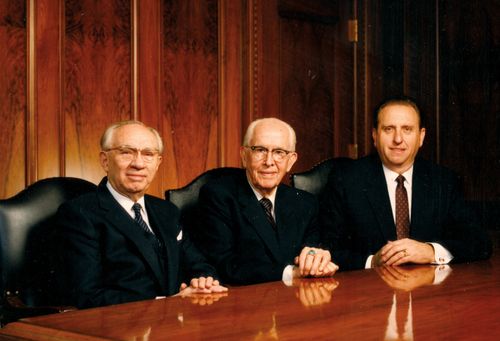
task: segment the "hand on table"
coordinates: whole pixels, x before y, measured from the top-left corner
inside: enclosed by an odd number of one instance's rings
[[[330,277],[338,270],[338,266],[331,261],[331,256],[330,251],[318,248],[304,247],[298,257],[295,257],[295,264],[298,268],[294,268],[294,277],[304,277],[308,276],[317,277]]]
[[[181,284],[180,289],[178,295],[185,297],[194,294],[199,294],[222,293],[228,291],[227,287],[220,285],[219,281],[210,277],[200,277],[191,279],[189,287],[184,283]]]
[[[421,264],[431,264],[434,260],[434,248],[429,244],[416,241],[408,238],[404,238],[396,241],[390,241],[379,250],[372,258],[372,267],[375,267],[385,265],[400,265],[408,263]]]

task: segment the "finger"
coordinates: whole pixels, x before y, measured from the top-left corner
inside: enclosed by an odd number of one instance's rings
[[[193,278],[190,282],[190,286],[194,288],[198,288],[199,286],[199,282],[198,278]]]
[[[306,258],[304,264],[303,269],[301,273],[302,276],[305,276],[309,275],[313,263],[314,257],[313,255],[309,254]]]
[[[407,254],[406,251],[400,250],[400,251],[396,253],[387,261],[387,265],[395,266],[398,265],[405,263],[405,259]]]
[[[199,277],[198,280],[198,288],[205,288],[206,286],[206,278],[204,277]]]
[[[205,285],[204,287],[206,288],[210,288],[213,284],[213,277],[210,276],[206,278]]]
[[[323,272],[330,262],[331,258],[332,257],[323,257],[319,266],[319,272]]]
[[[304,247],[301,252],[299,256],[299,264],[298,264],[300,271],[301,275],[303,272],[304,268],[308,252],[310,251],[310,248],[306,247]]]
[[[314,276],[315,275],[318,273],[319,273],[319,268],[323,258],[325,257],[321,254],[317,254],[313,256],[313,258],[312,265],[309,273]]]
[[[212,286],[219,286],[220,284],[219,280],[215,279],[214,279],[212,283]]]

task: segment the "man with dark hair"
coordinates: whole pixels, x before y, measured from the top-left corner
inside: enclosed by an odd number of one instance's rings
[[[378,155],[371,155],[354,161],[346,166],[332,171],[328,184],[321,196],[320,209],[320,221],[324,242],[328,243],[334,260],[343,270],[367,268],[383,265],[400,265],[409,263],[426,264],[445,264],[451,262],[462,262],[488,258],[491,253],[491,244],[487,235],[478,222],[476,215],[466,204],[459,191],[458,179],[451,171],[417,157],[418,150],[422,146],[426,131],[421,119],[420,111],[414,102],[405,98],[387,100],[375,112],[372,136]]]
[[[58,211],[59,233],[61,240],[61,285],[67,291],[64,303],[83,308],[101,306],[154,298],[176,294],[180,289],[182,294],[216,292],[227,291],[214,279],[215,271],[183,233],[178,223],[179,213],[174,205],[164,200],[145,194],[157,171],[162,159],[163,143],[157,131],[137,121],[122,121],[109,126],[101,138],[100,162],[106,174],[95,192],[83,195],[62,205]],[[190,280],[190,286],[182,282]]]

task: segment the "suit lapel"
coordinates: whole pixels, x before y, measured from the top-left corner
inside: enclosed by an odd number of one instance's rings
[[[158,261],[158,257],[154,249],[151,245],[150,241],[145,238],[144,233],[141,229],[124,209],[116,201],[109,192],[102,181],[98,189],[98,193],[99,203],[102,209],[106,211],[105,219],[135,245],[153,271],[159,282],[163,285],[162,279],[164,274]]]
[[[280,261],[282,259],[276,233],[270,225],[261,206],[260,205],[255,195],[251,189],[245,177],[245,183],[238,187],[238,198],[240,206],[241,206],[242,214],[247,221],[250,227],[255,230],[276,259]]]
[[[365,169],[365,173],[363,177],[363,186],[362,190],[365,194],[371,206],[380,230],[385,240],[396,240],[396,229],[392,212],[387,186],[383,170],[382,165],[378,158],[371,158],[370,161]]]

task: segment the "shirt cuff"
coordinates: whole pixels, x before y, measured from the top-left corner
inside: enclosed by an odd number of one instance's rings
[[[370,269],[371,267],[371,266],[373,255],[370,255],[367,259],[365,265],[365,269]]]
[[[293,265],[288,265],[284,268],[282,276],[282,280],[286,286],[292,286],[293,280]]]
[[[439,265],[443,264],[447,264],[453,259],[453,255],[445,248],[441,245],[437,243],[428,243],[433,246],[434,250],[435,256],[434,262],[431,264],[437,264]]]

